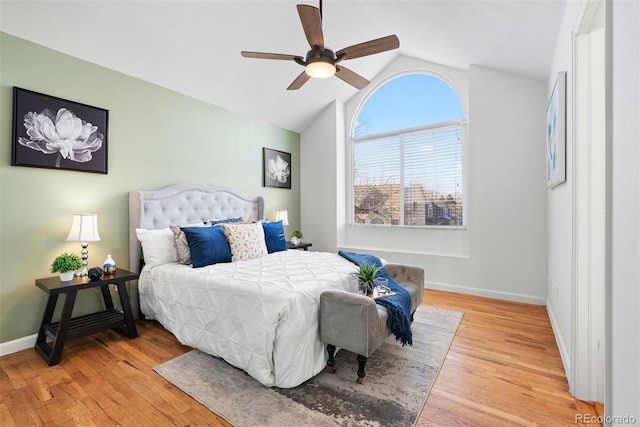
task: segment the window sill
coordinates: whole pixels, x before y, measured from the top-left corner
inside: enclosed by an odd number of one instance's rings
[[[403,250],[391,248],[382,248],[363,246],[337,245],[340,250],[358,251],[361,252],[371,252],[394,253],[429,256],[451,258],[466,259],[470,258],[468,254],[462,254],[450,253],[427,251],[407,250]]]
[[[423,226],[415,225],[399,225],[377,224],[357,224],[353,223],[348,225],[348,227],[362,227],[371,228],[394,229],[401,230],[403,229],[432,230],[463,231],[467,231],[467,226],[443,226],[427,225]]]

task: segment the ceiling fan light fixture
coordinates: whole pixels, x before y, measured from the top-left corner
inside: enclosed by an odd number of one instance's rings
[[[334,75],[336,71],[336,67],[333,63],[320,60],[313,62],[309,63],[305,66],[305,70],[306,74],[313,78],[328,78]]]

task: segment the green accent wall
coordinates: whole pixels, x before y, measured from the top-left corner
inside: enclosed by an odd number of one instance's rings
[[[300,135],[225,109],[188,97],[167,89],[0,32],[0,344],[37,333],[46,300],[46,294],[35,286],[34,279],[52,276],[48,266],[61,251],[80,253],[80,243],[65,242],[74,212],[97,212],[101,241],[89,243],[89,267],[101,266],[108,253],[112,255],[119,267],[128,268],[128,192],[135,190],[151,190],[182,182],[196,182],[227,186],[249,195],[262,195],[265,200],[265,215],[271,215],[276,209],[288,209],[290,224],[285,231],[289,233],[300,226]],[[71,171],[11,166],[12,108],[13,86],[19,87],[109,110],[108,149],[108,175]],[[262,187],[262,147],[289,152],[292,156],[292,190]],[[82,290],[77,297],[75,315],[97,309],[100,293]],[[202,84],[216,85],[214,80]]]

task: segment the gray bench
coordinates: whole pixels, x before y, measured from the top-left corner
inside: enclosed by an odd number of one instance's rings
[[[356,354],[358,363],[358,382],[362,383],[365,376],[365,366],[368,359],[382,344],[391,333],[390,329],[387,325],[387,309],[377,303],[370,297],[341,290],[327,290],[320,295],[320,340],[326,344],[329,358],[327,364],[329,372],[335,372],[335,363],[334,356],[336,348],[340,348]],[[413,320],[413,314],[424,298],[424,270],[418,267],[395,264],[386,264],[385,270],[393,280],[408,291],[411,296],[411,320]]]

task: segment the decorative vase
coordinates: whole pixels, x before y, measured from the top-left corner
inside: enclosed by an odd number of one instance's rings
[[[358,281],[357,286],[357,293],[363,295],[368,295],[369,291],[368,292],[368,287],[366,283],[367,282]]]
[[[366,295],[370,296],[373,295],[373,284],[371,283],[366,283],[364,284],[366,287]]]
[[[59,274],[60,280],[63,282],[71,281],[73,279],[74,275],[74,271],[72,269],[71,271],[63,272]]]
[[[116,271],[116,264],[111,255],[109,254],[104,262],[103,267],[103,269],[105,274],[114,274]]]
[[[294,236],[293,237],[292,235],[291,240],[292,245],[296,246],[300,243],[300,239],[298,237]]]

